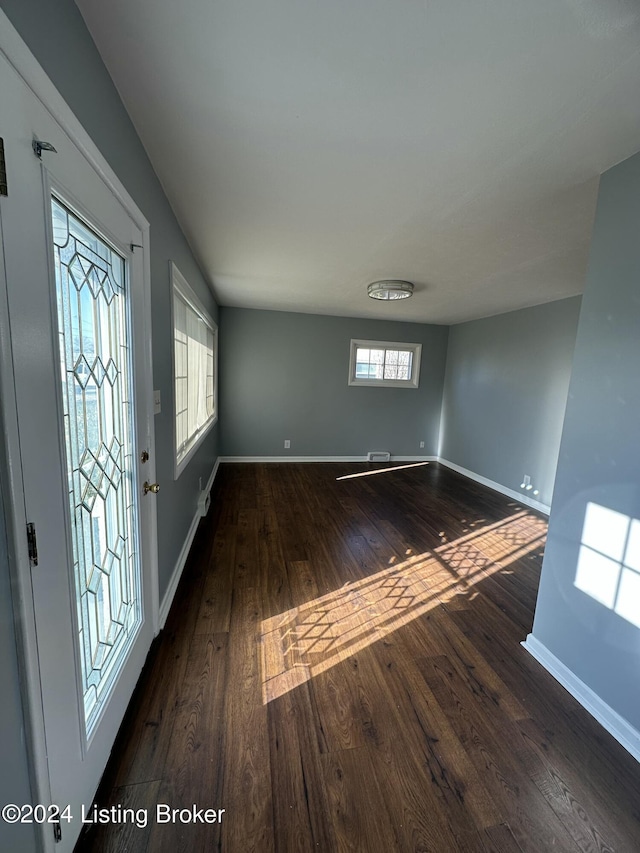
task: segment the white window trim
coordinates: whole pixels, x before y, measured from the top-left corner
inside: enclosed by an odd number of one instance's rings
[[[173,406],[172,413],[173,429],[174,480],[177,480],[182,472],[187,466],[206,436],[218,420],[218,327],[207,310],[173,261],[169,261],[170,270],[171,292],[172,378],[172,394]],[[174,290],[203,318],[213,333],[214,369],[213,381],[214,385],[214,412],[212,416],[195,435],[192,439],[185,454],[178,461],[177,446],[176,412],[177,408],[175,374],[176,370],[175,349],[175,323]]]
[[[419,380],[422,345],[418,343],[375,341],[359,339],[351,339],[348,384],[354,386],[410,388],[416,390],[419,386]],[[409,350],[413,353],[411,378],[407,380],[379,379],[374,378],[368,379],[356,378],[355,374],[356,366],[356,352],[358,347],[381,349]]]

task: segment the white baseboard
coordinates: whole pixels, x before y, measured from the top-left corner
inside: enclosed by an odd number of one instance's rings
[[[272,463],[293,462],[297,463],[302,462],[366,462],[366,456],[290,456],[225,456],[221,457],[221,462],[228,463]]]
[[[221,462],[238,463],[266,463],[287,462],[304,463],[323,462],[327,463],[336,462],[348,462],[367,463],[367,458],[365,454],[364,456],[227,456],[219,458]],[[418,462],[427,461],[438,461],[437,457],[433,456],[395,456],[391,455],[390,461],[414,461]]]
[[[201,518],[200,510],[197,508],[193,519],[179,555],[166,591],[159,609],[159,628],[160,630],[164,627],[185,565]],[[206,486],[205,491],[209,492],[212,488],[221,460],[219,456],[214,465],[213,469]]]
[[[533,508],[547,515],[550,515],[550,506],[527,496],[526,494],[508,488],[496,482],[475,473],[443,458],[439,457],[438,461],[445,466],[473,480],[517,501]]]
[[[640,733],[606,703],[589,687],[583,682],[533,635],[529,634],[526,639],[521,645],[567,690],[614,738],[640,763]]]

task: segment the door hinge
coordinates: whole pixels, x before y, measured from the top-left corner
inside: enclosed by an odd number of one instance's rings
[[[7,196],[8,192],[4,146],[3,138],[0,138],[0,196]]]
[[[29,558],[32,566],[38,566],[38,557],[37,542],[35,524],[30,522],[27,525],[27,535]]]
[[[54,841],[57,843],[61,842],[62,838],[61,824],[59,819],[54,821],[53,826]]]

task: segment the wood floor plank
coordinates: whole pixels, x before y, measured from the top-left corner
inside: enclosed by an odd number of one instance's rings
[[[261,588],[262,615],[265,619],[271,616],[275,616],[289,609],[292,604],[287,565],[284,559],[283,551],[279,540],[277,515],[273,508],[259,511],[258,520],[258,530],[257,553],[259,577]]]
[[[241,508],[238,513],[235,559],[233,609],[230,622],[228,663],[231,689],[226,689],[223,716],[225,729],[222,754],[223,777],[222,800],[234,818],[223,824],[221,849],[245,850],[249,853],[269,853],[274,850],[274,832],[267,708],[264,704],[259,659],[259,645],[262,610],[258,556],[258,510]]]
[[[101,805],[96,805],[96,811],[89,809],[86,818],[87,822],[76,845],[76,853],[91,851],[95,853],[126,853],[133,850],[142,853],[149,849],[149,837],[154,825],[154,817],[159,794],[160,780],[150,782],[113,788],[108,799]],[[104,832],[105,825],[110,827],[111,832]]]
[[[522,853],[522,849],[514,837],[508,824],[500,824],[493,827],[490,827],[485,830],[485,834],[487,841],[485,845],[488,853]]]
[[[351,529],[358,531],[358,534],[364,537],[370,548],[384,560],[389,560],[389,555],[390,544],[384,537],[381,531],[376,524],[372,522],[363,510],[362,506],[355,497],[349,496],[341,496],[339,499],[341,509],[350,524]],[[397,558],[401,557],[398,553]]]
[[[208,636],[200,635],[193,637],[182,687],[181,698],[170,739],[158,801],[176,809],[189,809],[194,805],[200,809],[221,809],[222,743],[223,731],[220,725],[224,711],[224,688],[227,678],[228,635],[224,633]],[[214,823],[170,821],[166,823],[154,822],[149,839],[149,849],[155,851],[189,851],[195,849],[214,849],[218,844],[222,825],[217,818]]]
[[[140,704],[123,747],[119,754],[118,771],[115,784],[120,786],[161,779],[178,706],[183,697],[182,684],[187,665],[191,635],[190,629],[191,621],[187,619],[178,630],[170,625],[165,629],[162,642],[143,677],[139,692]]]
[[[209,634],[229,631],[233,585],[233,576],[236,534],[236,529],[233,525],[219,526],[213,539],[212,553],[208,564],[206,578],[203,584],[200,604],[194,629],[195,634]]]
[[[363,716],[359,698],[344,666],[338,665],[315,677],[312,684],[313,694],[315,698],[316,711],[324,735],[327,751],[333,752],[361,747],[367,744],[366,727],[366,715]]]
[[[546,761],[535,749],[531,749],[531,742],[525,737],[525,756],[520,758],[524,769],[538,788],[554,812],[560,819],[580,850],[601,853],[612,853],[623,848],[612,846],[602,835],[598,827],[597,812],[592,810],[590,814],[586,811],[582,802],[578,799],[577,788],[573,790],[560,775],[553,765]]]
[[[474,602],[473,609],[452,613],[452,619],[463,633],[529,712],[529,716],[540,716],[562,723],[576,707],[575,700],[519,645],[522,638],[518,632],[516,624],[493,603],[488,596],[479,595]],[[532,680],[541,686],[539,690],[528,690],[525,685]]]
[[[373,853],[384,850],[391,853],[402,849],[391,826],[390,817],[371,762],[367,746],[356,749],[329,753],[321,757],[328,796],[329,812],[327,816],[332,824],[336,840],[336,850],[342,853]]]
[[[565,761],[580,775],[583,767],[589,769],[583,777],[597,797],[602,797],[604,788],[608,809],[614,814],[625,814],[627,825],[640,826],[640,799],[636,791],[638,776],[638,763],[610,734],[603,729],[587,711],[574,703],[574,707],[568,716],[569,726],[558,726],[553,729],[544,727],[544,737],[548,744],[542,748],[549,749],[553,755],[560,753]]]
[[[386,666],[385,675],[393,696],[398,697],[398,709],[404,708],[404,714],[413,732],[407,740],[408,748],[415,750],[418,745],[426,752],[426,765],[430,767],[435,762],[431,776],[436,779],[440,777],[454,794],[459,803],[473,817],[474,825],[481,830],[497,824],[502,820],[502,814],[488,792],[484,782],[460,741],[448,718],[423,680],[419,668],[409,654],[405,654],[406,642],[396,642],[398,649],[393,648],[394,643],[385,643],[386,648],[378,652]]]
[[[560,762],[554,761],[550,755],[549,745],[535,720],[527,719],[517,723],[528,749],[533,750],[547,772],[539,776],[534,769],[531,775],[551,804],[555,812],[560,816],[579,845],[583,850],[612,851],[619,853],[631,853],[632,847],[619,827],[625,827],[627,831],[632,831],[637,819],[620,807],[617,798],[607,797],[607,792],[595,792],[583,774],[577,773],[572,764],[563,763],[562,772],[558,768]],[[606,800],[601,799],[603,793]]]
[[[337,850],[337,842],[332,822],[328,820],[329,810],[328,790],[325,783],[322,756],[328,753],[325,735],[316,710],[312,685],[308,683],[297,688],[291,696],[295,709],[295,721],[300,751],[304,788],[309,810],[312,837],[316,850]]]
[[[290,692],[271,702],[268,709],[271,775],[273,802],[275,849],[279,851],[310,851],[316,848],[317,843],[312,827],[318,825],[312,818],[311,811],[319,805],[314,800],[320,792],[308,789],[297,721],[298,704]],[[327,844],[326,832],[322,841]]]
[[[370,721],[368,749],[378,771],[376,775],[390,814],[391,822],[402,849],[463,849],[478,834],[473,812],[465,806],[464,797],[466,782],[456,774],[454,763],[437,748],[439,737],[422,726],[415,714],[409,695],[396,690],[387,668],[382,666],[378,655],[370,649],[359,653],[353,667],[355,679]]]
[[[558,849],[575,851],[580,848],[572,840],[566,826],[558,818],[527,773],[521,758],[513,755],[513,723],[505,716],[492,720],[492,724],[468,701],[466,687],[445,655],[420,662],[423,675],[437,701],[444,710],[471,758],[481,774],[492,797],[509,819],[511,830],[524,851],[530,851]]]
[[[499,711],[512,720],[527,719],[530,713],[520,702],[485,659],[459,629],[448,613],[436,612],[429,615],[429,623],[428,634],[431,639],[437,641],[442,649],[447,649],[448,658],[466,684],[475,701],[479,702],[487,716]],[[419,639],[414,645],[419,648]]]

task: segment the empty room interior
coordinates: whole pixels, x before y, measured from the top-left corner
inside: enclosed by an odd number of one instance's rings
[[[525,853],[640,850],[640,9],[633,0],[293,3],[282,0],[0,0],[0,679],[0,849],[15,853],[91,851],[269,853],[300,851]]]

